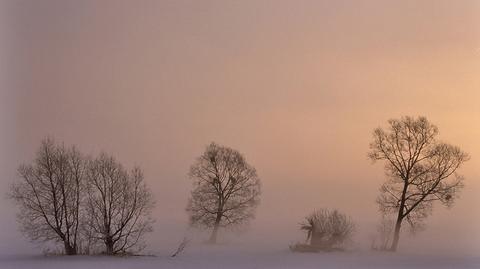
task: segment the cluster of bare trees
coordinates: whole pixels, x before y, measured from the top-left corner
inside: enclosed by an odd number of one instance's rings
[[[82,154],[74,147],[67,147],[62,144],[56,144],[52,138],[43,140],[34,161],[30,164],[21,165],[18,170],[20,177],[12,186],[10,194],[19,207],[18,219],[21,226],[21,230],[30,240],[59,243],[63,245],[65,254],[72,255],[79,253],[88,253],[92,250],[96,250],[103,245],[103,252],[110,255],[137,251],[143,247],[143,236],[152,229],[150,213],[154,203],[153,198],[144,181],[143,173],[140,168],[136,167],[128,171],[112,157],[104,153],[96,158],[91,158]]]
[[[10,196],[18,205],[20,209],[18,217],[22,232],[33,241],[61,243],[66,255],[85,254],[98,250],[109,255],[122,254],[139,251],[145,246],[143,238],[146,233],[152,231],[151,211],[154,204],[152,194],[145,184],[143,172],[138,166],[128,171],[111,156],[103,153],[95,158],[83,155],[74,147],[68,147],[58,144],[51,138],[43,140],[34,161],[19,167],[19,179],[12,185]],[[212,233],[209,242],[215,243],[219,229],[238,226],[249,222],[254,216],[255,209],[259,202],[260,188],[260,181],[255,170],[239,152],[230,148],[211,143],[192,166],[189,173],[194,182],[194,188],[187,207],[191,225],[211,229]],[[183,250],[187,241],[179,249]]]
[[[95,158],[83,155],[75,148],[57,144],[51,139],[46,139],[42,143],[35,160],[30,164],[19,166],[20,179],[12,187],[10,194],[20,207],[18,218],[23,232],[32,240],[62,243],[66,254],[73,255],[79,252],[86,253],[103,245],[103,252],[109,255],[137,251],[144,247],[143,235],[152,230],[152,219],[150,215],[154,202],[150,191],[145,184],[142,169],[135,167],[128,171],[112,157],[104,153]],[[369,158],[374,161],[384,161],[387,180],[380,188],[380,194],[377,201],[384,220],[378,228],[380,235],[380,249],[397,250],[402,225],[405,220],[413,231],[423,227],[425,218],[430,215],[435,201],[451,207],[462,185],[463,177],[455,172],[470,157],[461,148],[437,141],[438,129],[425,118],[404,117],[388,121],[388,129],[377,128],[373,134],[373,141],[370,145]],[[216,243],[219,229],[247,224],[254,216],[260,195],[260,180],[254,167],[249,164],[241,153],[231,148],[211,143],[191,167],[189,175],[194,185],[187,207],[191,225],[211,229],[210,243]],[[307,244],[295,245],[296,250],[329,250],[341,248],[350,240],[356,227],[349,217],[335,210],[322,209],[311,214],[300,227],[307,232]],[[186,238],[174,255],[182,251],[188,241]]]
[[[378,236],[372,245],[373,249],[396,251],[398,247],[402,225],[406,220],[412,233],[424,228],[426,219],[432,212],[435,202],[451,207],[463,185],[464,178],[456,172],[462,164],[468,160],[470,156],[458,147],[437,140],[438,128],[432,124],[424,117],[403,117],[399,119],[392,119],[388,121],[388,128],[384,129],[380,128],[375,129],[373,133],[373,141],[370,146],[369,158],[373,161],[383,161],[385,165],[386,182],[382,184],[377,201],[382,218],[380,223],[377,227]],[[301,225],[301,229],[307,231],[307,244],[297,244],[291,247],[295,251],[313,251],[331,249],[337,244],[349,239],[354,229],[354,225],[346,216],[335,211],[329,211],[324,209],[316,212],[306,218],[306,222]]]

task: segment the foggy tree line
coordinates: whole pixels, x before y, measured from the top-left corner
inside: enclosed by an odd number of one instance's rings
[[[378,235],[378,242],[373,243],[372,248],[381,250],[396,251],[398,247],[403,223],[407,223],[412,233],[425,228],[425,220],[432,212],[435,201],[451,208],[463,185],[464,178],[456,172],[469,158],[468,154],[463,151],[458,147],[438,140],[438,128],[423,117],[417,118],[406,116],[399,119],[392,119],[388,121],[388,129],[378,128],[374,130],[368,157],[374,162],[382,160],[385,164],[385,173],[387,180],[380,186],[380,193],[376,200],[381,214],[381,221],[377,227]],[[348,216],[335,210],[321,209],[306,217],[305,222],[301,224],[301,229],[307,231],[307,244],[296,244],[290,247],[294,251],[306,251],[331,250],[335,248],[342,248],[344,244],[350,240],[355,229],[355,224]]]
[[[145,184],[142,170],[138,166],[128,171],[117,161],[112,157],[104,153],[95,158],[83,155],[74,147],[67,147],[62,144],[56,144],[52,138],[43,140],[34,160],[31,164],[21,165],[18,170],[20,179],[13,184],[10,195],[16,202],[19,207],[18,220],[22,232],[30,239],[34,241],[60,243],[66,255],[87,254],[96,249],[102,249],[104,253],[110,255],[138,251],[144,247],[143,236],[152,229],[152,221],[150,214],[154,201],[150,191]]]
[[[70,147],[56,143],[51,137],[43,140],[34,160],[31,164],[22,164],[18,170],[19,178],[11,187],[10,196],[17,204],[20,210],[17,216],[21,231],[32,241],[57,244],[62,244],[65,255],[89,254],[93,251],[111,255],[137,253],[145,247],[144,235],[152,230],[153,219],[150,215],[155,203],[152,194],[145,182],[143,172],[138,166],[128,170],[113,157],[103,152],[95,158],[81,154],[74,146]],[[191,225],[206,228],[213,228],[209,243],[215,243],[219,229],[245,224],[254,217],[254,211],[259,202],[260,190],[260,181],[254,167],[248,164],[243,156],[237,150],[211,143],[191,167],[189,174],[195,184],[187,207]]]
[[[67,147],[50,139],[43,140],[33,163],[19,166],[19,178],[12,186],[10,195],[19,205],[18,220],[23,233],[32,240],[63,244],[65,254],[73,255],[102,249],[103,253],[111,255],[137,252],[145,247],[144,235],[152,230],[153,221],[151,214],[154,204],[153,196],[144,179],[143,171],[137,166],[128,171],[113,157],[105,153],[93,158],[80,153],[75,147]],[[375,128],[368,156],[372,161],[384,161],[387,180],[381,186],[377,202],[382,219],[378,227],[380,244],[372,247],[384,250],[397,251],[402,225],[406,221],[413,232],[424,227],[424,220],[431,214],[435,201],[450,207],[463,186],[463,177],[455,172],[470,157],[459,148],[437,140],[438,128],[423,117],[403,117],[388,121],[388,129]],[[261,184],[255,168],[249,164],[241,153],[231,148],[211,143],[192,165],[188,174],[194,185],[186,208],[191,226],[210,229],[211,233],[208,242],[217,243],[219,229],[247,224],[253,217],[260,200]],[[306,244],[297,244],[290,247],[294,251],[311,251],[343,249],[351,240],[357,226],[350,217],[338,211],[323,208],[315,211],[306,217],[299,227],[307,233]],[[175,256],[184,249],[189,240],[185,239],[176,251]]]
[[[456,146],[438,140],[438,128],[425,117],[413,117],[405,116],[398,119],[389,119],[387,128],[376,128],[373,133],[373,140],[370,144],[370,150],[367,156],[374,162],[383,161],[385,165],[385,174],[387,178],[380,188],[380,193],[376,199],[381,215],[381,220],[377,227],[378,235],[378,242],[373,242],[372,249],[396,251],[399,244],[402,225],[406,222],[410,228],[410,232],[414,233],[425,228],[425,219],[432,214],[434,204],[437,202],[448,207],[452,206],[460,191],[464,187],[463,183],[464,177],[456,172],[469,159],[469,155]],[[321,209],[306,217],[300,228],[307,232],[307,244],[296,244],[290,247],[294,251],[307,251],[330,250],[336,248],[342,248],[345,243],[349,242],[355,229],[355,224],[348,216],[335,210]]]

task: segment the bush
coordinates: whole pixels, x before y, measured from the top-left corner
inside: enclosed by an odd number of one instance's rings
[[[292,251],[305,252],[330,251],[343,250],[347,243],[351,242],[351,238],[355,230],[355,225],[350,217],[335,210],[322,209],[313,212],[311,215],[307,216],[305,220],[301,225],[301,230],[305,230],[307,233],[307,244],[297,244],[289,247]]]

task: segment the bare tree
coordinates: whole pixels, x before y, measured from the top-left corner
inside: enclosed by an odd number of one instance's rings
[[[393,234],[393,229],[395,225],[395,224],[394,220],[389,217],[391,215],[383,214],[381,219],[376,228],[378,235],[378,237],[373,237],[372,248],[374,250],[378,250],[383,251],[388,250],[391,245],[391,242]],[[378,246],[376,243],[376,239],[378,239]]]
[[[137,166],[128,172],[112,157],[102,153],[99,157],[89,163],[87,173],[88,190],[87,209],[89,221],[88,220],[89,229],[93,238],[102,241],[105,245],[105,253],[109,255],[122,254],[135,251],[140,251],[144,246],[143,238],[146,233],[152,231],[152,225],[153,221],[150,215],[154,204],[152,196],[144,181],[144,177],[142,171]]]
[[[406,220],[414,230],[422,226],[424,220],[431,212],[434,202],[438,201],[444,205],[451,206],[458,192],[463,186],[462,182],[463,178],[454,172],[469,159],[468,155],[457,147],[435,140],[439,130],[424,117],[415,118],[411,117],[404,117],[400,119],[393,119],[388,121],[389,126],[387,130],[380,128],[375,129],[373,136],[373,141],[370,146],[369,158],[374,161],[385,160],[385,169],[388,180],[381,186],[381,193],[377,200],[382,213],[396,213],[396,220],[393,238],[390,250],[395,251],[398,246],[402,221]]]
[[[77,255],[77,246],[79,235],[79,219],[81,198],[84,182],[85,163],[82,155],[73,147],[67,148],[63,145],[57,145],[51,137],[43,140],[33,163],[21,165],[18,170],[21,179],[12,185],[10,195],[16,202],[20,208],[18,219],[21,226],[21,231],[34,241],[51,241],[63,243],[65,254],[70,255]]]
[[[260,181],[254,168],[246,162],[245,158],[237,150],[211,143],[204,152],[191,167],[189,175],[194,180],[194,187],[187,207],[187,211],[190,215],[190,221],[192,225],[213,228],[209,242],[215,243],[217,239],[217,235],[219,227],[226,227],[239,225],[247,222],[254,217],[254,209],[259,204],[260,186]]]
[[[314,212],[306,218],[304,223],[301,224],[301,229],[307,231],[307,243],[309,242],[312,248],[322,250],[330,250],[336,248],[342,248],[351,238],[355,230],[355,225],[351,219],[347,215],[343,214],[336,210],[331,211],[327,209],[321,209]]]

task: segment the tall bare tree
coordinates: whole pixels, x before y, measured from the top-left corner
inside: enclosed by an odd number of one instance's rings
[[[207,227],[213,229],[209,240],[212,244],[216,242],[219,228],[244,224],[254,217],[254,209],[259,204],[260,186],[260,181],[254,168],[246,162],[245,158],[237,150],[211,143],[191,167],[189,175],[194,180],[194,187],[187,207],[187,211],[190,215],[190,221],[192,225]]]
[[[403,117],[399,119],[392,119],[388,121],[388,129],[377,128],[373,133],[373,141],[370,146],[369,158],[374,161],[385,161],[385,169],[388,180],[382,185],[380,194],[377,201],[383,213],[396,213],[396,219],[392,243],[390,248],[391,252],[397,250],[402,222],[405,220],[409,223],[411,228],[416,229],[422,226],[424,220],[431,212],[434,202],[437,201],[445,205],[450,206],[463,186],[462,182],[463,178],[455,172],[463,163],[469,159],[468,155],[459,148],[436,140],[439,130],[424,117],[415,118],[411,117]]]
[[[61,242],[67,255],[77,255],[77,246],[79,235],[79,219],[81,199],[84,183],[85,164],[83,156],[73,147],[67,148],[63,145],[57,145],[51,137],[43,140],[33,163],[21,165],[18,170],[20,177],[12,186],[10,195],[16,202],[20,208],[18,219],[21,226],[21,231],[34,241],[48,241]]]
[[[154,203],[152,195],[145,183],[143,173],[140,168],[136,167],[129,172],[119,163],[112,157],[102,153],[100,156],[89,163],[87,172],[88,194],[86,209],[88,213],[88,221],[89,231],[92,237],[103,242],[105,246],[105,253],[109,255],[121,254],[129,252],[139,251],[145,246],[143,240],[146,233],[152,231],[152,222],[151,213]]]

